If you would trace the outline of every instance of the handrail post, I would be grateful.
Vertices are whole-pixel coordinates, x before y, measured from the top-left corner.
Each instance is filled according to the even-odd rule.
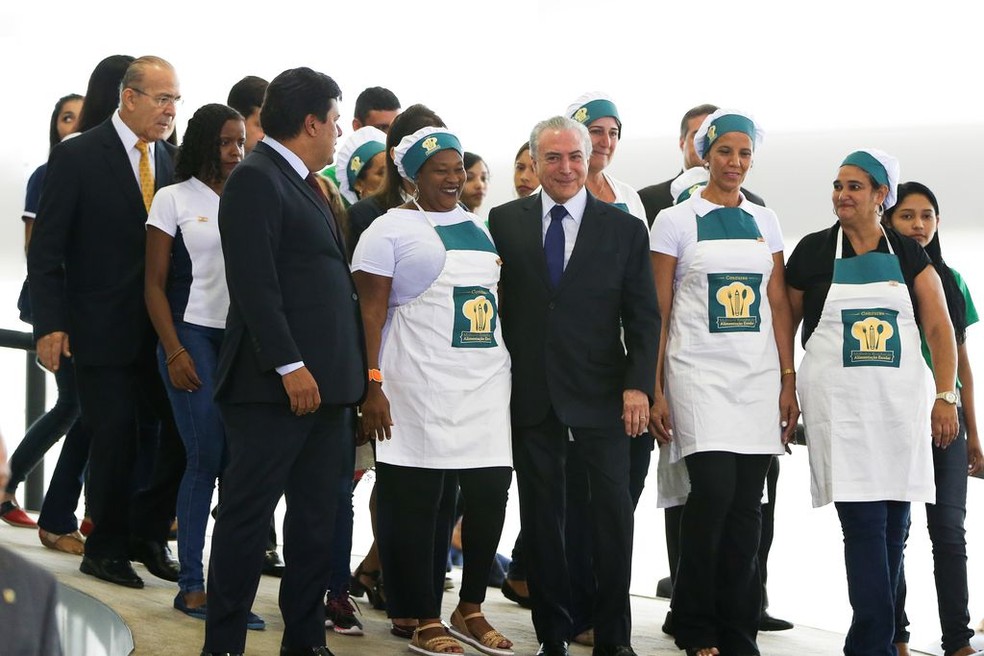
[[[45,372],[36,364],[36,352],[29,349],[26,353],[26,389],[25,412],[25,428],[29,427],[45,412],[46,382]],[[44,462],[43,458],[28,476],[25,483],[25,508],[34,511],[40,511],[44,496]]]

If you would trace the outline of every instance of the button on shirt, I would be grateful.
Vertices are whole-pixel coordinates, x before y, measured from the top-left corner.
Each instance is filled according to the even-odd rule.
[[[541,190],[542,220],[542,239],[546,239],[546,233],[552,221],[550,211],[555,205],[562,204],[569,214],[561,221],[565,239],[564,266],[566,268],[574,248],[577,236],[586,205],[587,197],[587,190],[583,186],[577,194],[563,203],[557,203]]]
[[[140,180],[139,165],[141,154],[136,147],[139,137],[125,124],[120,116],[118,110],[112,114],[111,120],[114,126],[126,152],[132,168],[139,189]],[[148,142],[148,152],[151,170],[154,178],[156,180],[155,142]]]

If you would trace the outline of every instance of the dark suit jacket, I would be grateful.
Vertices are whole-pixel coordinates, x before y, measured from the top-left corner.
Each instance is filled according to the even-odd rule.
[[[651,227],[659,211],[673,205],[675,200],[671,193],[671,185],[675,178],[646,187],[638,191],[644,206],[647,220]],[[742,192],[749,201],[765,207],[765,203],[762,198],[743,188]]]
[[[76,363],[92,365],[119,365],[131,363],[156,342],[144,301],[145,224],[147,217],[138,181],[111,119],[56,147],[51,154],[28,254],[28,268],[36,339],[54,331],[67,331]],[[155,186],[159,188],[172,183],[174,146],[159,140],[155,146]]]
[[[58,596],[55,578],[47,571],[7,549],[0,547],[0,591],[4,592],[0,600],[0,632],[2,636],[2,653],[14,655],[60,656],[62,652],[60,641],[56,611]]]
[[[574,249],[557,289],[552,289],[548,280],[542,233],[542,206],[539,194],[494,208],[490,213],[490,230],[503,263],[500,283],[503,336],[512,358],[513,385],[511,402],[513,421],[522,427],[541,423],[552,407],[565,426],[606,428],[620,421],[623,389],[637,389],[653,396],[659,332],[659,317],[650,260],[648,234],[638,219],[589,195]]]
[[[218,364],[216,399],[228,402],[289,403],[276,367],[303,360],[317,382],[323,404],[342,405],[359,403],[367,388],[367,365],[359,304],[344,249],[330,227],[331,211],[280,154],[262,142],[234,170],[225,186],[219,209],[219,224],[231,304]]]

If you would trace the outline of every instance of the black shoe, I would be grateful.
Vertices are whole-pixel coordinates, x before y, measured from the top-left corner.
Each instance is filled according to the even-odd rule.
[[[280,578],[282,578],[285,566],[276,549],[268,549],[265,554],[262,571],[263,574]]]
[[[763,611],[760,616],[759,625],[758,627],[760,631],[769,632],[788,630],[794,628],[794,625],[788,621],[770,616],[766,611]]]
[[[515,602],[523,608],[530,609],[532,605],[530,597],[521,595],[513,588],[510,582],[510,579],[506,578],[501,585],[500,589],[504,597],[511,601]]]
[[[137,589],[144,587],[144,582],[135,572],[127,560],[119,558],[96,558],[85,555],[82,559],[79,570],[84,573],[114,584]]]
[[[592,656],[637,656],[631,646],[625,645],[610,646],[595,646],[592,652]]]
[[[669,599],[672,598],[673,586],[671,577],[666,577],[659,580],[657,584],[656,595],[658,597]]]
[[[670,636],[674,636],[674,631],[672,615],[672,611],[668,611],[665,617],[664,623],[661,628],[662,632]]]
[[[281,656],[334,656],[327,646],[299,648],[289,648],[285,646],[281,646],[280,653]]]
[[[177,582],[179,577],[179,563],[174,559],[168,546],[164,543],[138,538],[131,538],[130,545],[130,560],[142,563],[152,575],[167,581]]]
[[[243,656],[243,653],[223,652],[213,652],[202,650],[199,656]]]
[[[561,641],[559,642],[547,642],[541,643],[537,652],[536,651],[536,656],[569,656],[568,645],[566,642]]]

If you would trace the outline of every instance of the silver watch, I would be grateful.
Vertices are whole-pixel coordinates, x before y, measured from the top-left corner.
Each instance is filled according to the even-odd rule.
[[[952,405],[956,405],[958,399],[957,394],[953,391],[947,391],[938,393],[935,397],[936,400],[942,400],[948,404]]]

